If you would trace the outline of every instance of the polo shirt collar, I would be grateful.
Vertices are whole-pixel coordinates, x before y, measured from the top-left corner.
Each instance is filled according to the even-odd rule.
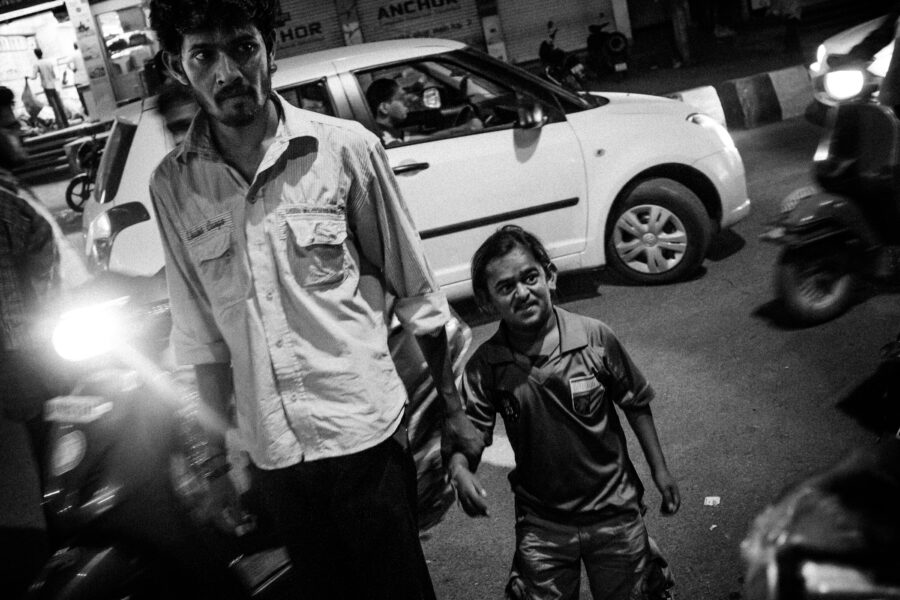
[[[557,326],[559,330],[561,355],[578,350],[588,345],[587,331],[581,325],[574,314],[554,306],[554,310],[557,317]],[[484,357],[489,364],[496,365],[516,362],[515,355],[507,343],[506,326],[501,320],[497,332],[484,344]]]
[[[221,155],[214,143],[211,132],[209,118],[203,110],[198,110],[180,147],[175,150],[176,159],[183,160],[190,154],[195,154],[201,157],[212,160],[222,160]],[[285,144],[296,138],[314,136],[314,130],[311,123],[303,111],[286,102],[281,95],[273,91],[270,96],[274,103],[278,116],[279,121],[275,135],[275,142]]]

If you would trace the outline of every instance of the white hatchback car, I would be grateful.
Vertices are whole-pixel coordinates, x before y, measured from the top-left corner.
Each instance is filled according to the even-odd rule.
[[[702,264],[712,234],[741,220],[750,210],[742,160],[727,131],[719,123],[680,101],[644,95],[592,93],[578,96],[456,41],[412,39],[343,47],[280,60],[272,84],[288,101],[298,106],[354,120],[376,130],[364,93],[374,79],[395,78],[406,91],[410,114],[404,126],[407,141],[388,145],[387,154],[424,243],[427,255],[441,285],[452,299],[471,295],[469,260],[477,246],[502,223],[514,222],[540,236],[560,270],[608,265],[631,282],[665,283],[689,276]],[[105,149],[93,198],[86,204],[84,214],[86,251],[96,267],[137,275],[151,275],[163,268],[163,256],[149,200],[148,183],[151,171],[174,143],[150,99],[116,120]],[[475,116],[483,127],[475,129],[458,126]]]

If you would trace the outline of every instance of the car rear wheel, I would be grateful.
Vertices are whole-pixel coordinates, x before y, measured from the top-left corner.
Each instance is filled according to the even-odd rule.
[[[614,209],[610,217],[606,239],[606,254],[609,267],[627,280],[643,284],[663,284],[683,279],[697,271],[704,258],[712,235],[710,220],[702,203],[694,192],[679,182],[666,178],[653,178],[641,181],[632,187]]]

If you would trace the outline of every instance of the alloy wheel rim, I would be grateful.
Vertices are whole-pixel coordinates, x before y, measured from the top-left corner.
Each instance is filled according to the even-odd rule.
[[[613,245],[620,260],[630,269],[645,274],[662,274],[675,268],[683,259],[688,248],[688,233],[683,223],[672,211],[657,205],[639,205],[626,210],[616,222],[613,233]]]

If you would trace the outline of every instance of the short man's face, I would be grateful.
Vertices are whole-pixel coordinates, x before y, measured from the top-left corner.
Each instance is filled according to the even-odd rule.
[[[262,113],[271,91],[271,68],[275,54],[267,50],[261,34],[255,26],[250,25],[240,28],[185,34],[180,57],[175,57],[183,72],[175,74],[192,88],[195,96],[203,109],[212,118],[227,126],[235,127],[249,125]]]
[[[485,269],[487,294],[485,300],[499,315],[501,319],[509,328],[522,333],[533,333],[541,330],[553,314],[551,292],[556,286],[556,276],[555,271],[548,277],[544,269],[530,251],[520,246],[516,246],[511,251],[488,262]]]

